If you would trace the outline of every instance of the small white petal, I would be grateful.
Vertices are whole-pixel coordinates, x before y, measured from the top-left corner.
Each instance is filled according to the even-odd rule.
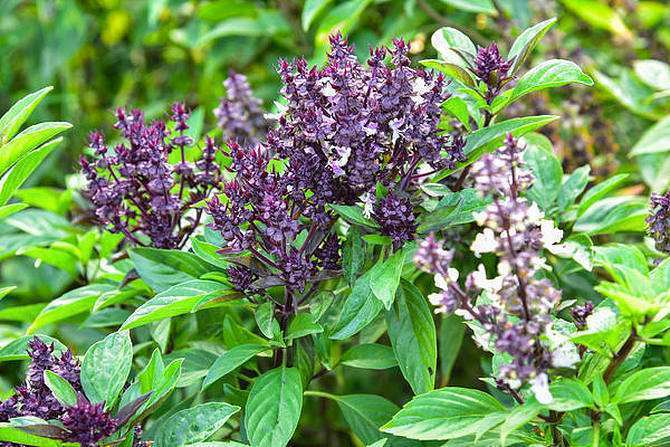
[[[542,404],[548,404],[553,401],[553,397],[550,392],[549,387],[548,378],[545,373],[542,373],[533,379],[531,389],[537,400]]]
[[[459,276],[459,271],[454,268],[448,268],[448,271],[447,271],[450,281],[455,282],[458,280]]]
[[[494,233],[490,228],[485,228],[482,232],[477,235],[470,248],[478,257],[480,253],[494,252],[498,247],[498,242]]]
[[[554,245],[558,243],[562,240],[563,236],[563,231],[555,227],[555,226],[553,221],[544,219],[540,223],[540,230],[542,235],[541,240],[545,247]]]
[[[332,97],[336,95],[337,95],[337,91],[336,91],[329,82],[322,87],[321,92],[324,96],[328,97]]]
[[[443,276],[439,274],[435,274],[434,277],[435,286],[440,289],[444,290],[448,290],[449,288],[449,281]]]

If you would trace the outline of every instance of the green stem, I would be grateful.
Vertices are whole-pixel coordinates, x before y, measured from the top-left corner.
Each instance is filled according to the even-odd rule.
[[[592,447],[599,447],[600,433],[600,420],[596,420],[595,422],[594,420],[593,430],[593,434]]]
[[[331,399],[334,397],[333,396],[327,393],[316,391],[308,390],[303,392],[303,395],[306,396],[317,397],[321,397],[327,399]]]

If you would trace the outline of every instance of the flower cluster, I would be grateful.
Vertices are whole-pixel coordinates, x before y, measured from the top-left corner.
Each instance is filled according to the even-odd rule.
[[[441,133],[439,127],[442,102],[448,98],[443,76],[411,68],[408,56],[409,45],[401,40],[395,40],[391,49],[380,48],[371,50],[366,66],[358,61],[353,48],[338,34],[331,37],[331,48],[326,66],[321,69],[310,67],[303,58],[293,62],[281,61],[279,70],[283,83],[282,93],[286,101],[286,108],[279,118],[277,128],[268,133],[269,149],[287,159],[286,180],[290,183],[292,194],[301,195],[307,189],[311,194],[305,213],[313,218],[324,221],[324,205],[328,203],[352,204],[363,195],[372,193],[376,183],[391,185],[404,180],[403,187],[407,187],[418,166],[423,163],[438,169],[452,166],[463,158],[463,141]],[[391,65],[385,61],[390,54]]]
[[[670,192],[663,194],[653,194],[651,198],[650,214],[647,218],[648,229],[648,233],[655,241],[656,249],[666,253],[670,253]]]
[[[129,114],[123,109],[116,110],[117,122],[114,126],[128,142],[120,144],[110,151],[101,132],[93,132],[90,137],[90,146],[94,153],[92,161],[82,156],[80,163],[88,181],[85,194],[94,206],[95,216],[100,223],[108,226],[111,231],[123,234],[129,242],[138,245],[150,245],[160,248],[175,248],[183,246],[200,222],[202,210],[191,210],[192,205],[208,197],[220,180],[220,168],[214,160],[218,149],[213,140],[208,138],[199,160],[193,163],[187,161],[187,150],[192,148],[193,140],[185,133],[189,128],[187,121],[189,115],[183,104],[173,104],[170,125],[162,121],[147,123],[141,110],[134,110]],[[173,165],[170,161],[170,155],[176,149],[179,153],[179,161]]]
[[[63,436],[65,441],[78,442],[84,447],[96,447],[99,441],[111,435],[117,429],[117,423],[104,409],[104,403],[92,404],[84,397],[79,377],[80,365],[68,349],[59,356],[54,353],[54,344],[48,345],[36,336],[29,343],[28,353],[31,359],[31,363],[28,369],[25,383],[17,387],[14,395],[0,404],[0,422],[6,422],[13,418],[24,416],[31,416],[46,420],[59,420],[65,429]],[[78,394],[78,400],[76,405],[69,407],[62,405],[56,398],[46,384],[44,378],[44,371],[52,371],[69,382]],[[17,446],[12,443],[0,443],[4,447]]]
[[[311,277],[316,273],[319,261],[323,268],[329,268],[337,264],[335,257],[339,246],[336,235],[324,239],[326,232],[313,223],[309,227],[300,219],[303,203],[295,200],[282,176],[269,169],[270,157],[261,145],[251,149],[245,149],[232,140],[230,144],[231,172],[236,173],[234,179],[224,184],[225,202],[215,196],[208,203],[208,209],[212,219],[211,227],[219,232],[227,245],[221,251],[230,254],[250,252],[255,262],[242,262],[228,270],[230,283],[239,291],[257,291],[256,281],[284,284],[291,292],[301,292]],[[309,232],[301,245],[296,238],[302,230]]]
[[[226,97],[222,98],[219,105],[213,112],[218,120],[218,126],[222,129],[225,139],[234,139],[243,144],[255,144],[264,139],[270,127],[270,122],[266,117],[262,107],[262,101],[254,96],[245,76],[231,70],[228,77],[224,82]]]
[[[80,392],[75,405],[66,408],[61,419],[63,425],[71,434],[69,440],[80,443],[81,447],[96,447],[100,440],[112,434],[117,429],[117,423],[109,414],[104,411],[104,403],[91,404]]]
[[[373,49],[366,66],[358,61],[351,46],[339,34],[331,37],[331,48],[325,68],[309,67],[304,59],[280,63],[279,70],[283,83],[282,93],[286,101],[286,107],[279,117],[277,127],[268,132],[267,142],[256,143],[234,139],[229,141],[230,170],[236,177],[224,185],[225,201],[214,196],[208,206],[212,219],[212,228],[220,232],[227,245],[223,251],[230,253],[251,253],[254,262],[241,262],[229,270],[230,281],[237,290],[258,292],[260,284],[285,285],[291,293],[302,292],[307,282],[340,268],[339,239],[329,230],[334,218],[327,204],[354,204],[359,200],[367,201],[370,214],[379,224],[382,233],[390,237],[396,249],[413,238],[417,226],[408,191],[415,182],[415,171],[422,164],[434,170],[452,166],[462,159],[463,139],[441,134],[439,127],[442,102],[448,97],[443,76],[410,68],[409,47],[405,41],[395,40],[392,49]],[[376,202],[375,188],[381,182],[390,192]],[[247,87],[239,87],[240,78],[231,78],[230,84],[239,86],[229,90],[250,92]],[[233,108],[228,102],[220,110]]]
[[[474,64],[473,71],[479,80],[483,82],[487,88],[485,98],[488,104],[492,103],[493,99],[499,95],[503,87],[513,78],[508,75],[513,62],[505,60],[500,54],[497,44],[494,42],[488,46],[478,48]]]
[[[521,149],[516,140],[509,135],[504,146],[494,154],[485,156],[474,165],[472,171],[476,186],[483,194],[492,198],[492,203],[475,216],[478,224],[484,228],[476,237],[470,247],[477,257],[484,253],[494,253],[498,259],[497,276],[490,279],[483,265],[466,277],[464,291],[458,283],[458,271],[450,267],[452,254],[444,249],[432,236],[422,242],[416,256],[416,261],[421,268],[435,275],[435,284],[441,291],[430,296],[430,301],[438,307],[437,312],[459,312],[468,320],[474,320],[480,329],[478,342],[485,347],[504,354],[511,360],[499,368],[500,379],[512,389],[517,389],[525,383],[531,383],[538,400],[550,400],[547,370],[552,367],[571,367],[579,358],[572,344],[553,349],[549,345],[551,339],[557,339],[551,327],[551,312],[555,310],[562,295],[547,278],[541,278],[541,270],[547,267],[541,250],[551,250],[562,239],[562,232],[555,228],[552,221],[546,220],[536,204],[532,204],[518,195],[532,182],[532,175],[523,168],[520,158]]]

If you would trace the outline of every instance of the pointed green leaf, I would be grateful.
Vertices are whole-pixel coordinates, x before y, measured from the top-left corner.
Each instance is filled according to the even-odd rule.
[[[44,379],[45,383],[59,402],[66,406],[74,406],[77,401],[77,393],[69,382],[52,371],[46,370],[48,371],[44,371]]]
[[[89,400],[94,403],[105,402],[105,406],[108,410],[113,407],[120,393],[124,387],[132,366],[133,349],[129,333],[125,331],[111,334],[104,339],[92,345],[87,351],[82,362],[81,371],[81,379],[82,387]]]
[[[208,373],[203,382],[202,389],[206,388],[219,379],[233,371],[260,353],[269,349],[268,346],[249,344],[242,344],[234,347],[220,356],[209,369]]]
[[[48,86],[30,94],[24,97],[13,105],[0,119],[0,147],[12,138],[31,114],[35,108],[54,87]]]
[[[426,299],[414,285],[402,279],[393,307],[386,315],[389,337],[400,368],[403,375],[416,395],[433,390],[435,380],[437,357],[437,350],[436,331],[431,310]]]
[[[229,290],[228,286],[218,282],[203,280],[192,280],[172,287],[158,294],[135,310],[135,312],[126,320],[121,329],[124,330],[132,329],[152,322],[179,315],[190,313],[203,299],[210,298],[215,298]]]
[[[228,419],[239,411],[240,407],[235,406],[222,402],[209,402],[179,411],[171,416],[161,424],[156,436],[155,443],[155,447],[179,447],[204,441],[225,425]]]
[[[303,389],[299,371],[295,368],[280,367],[267,372],[257,378],[251,389],[245,410],[244,424],[250,443],[255,447],[284,447],[289,443],[298,424],[302,409],[302,397]]]
[[[0,148],[0,173],[3,173],[22,157],[34,149],[61,133],[71,128],[71,124],[64,122],[47,122],[30,126]]]

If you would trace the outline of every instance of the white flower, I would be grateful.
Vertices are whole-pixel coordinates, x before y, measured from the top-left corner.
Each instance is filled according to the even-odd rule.
[[[546,333],[549,343],[549,347],[551,351],[552,361],[552,366],[559,368],[573,368],[580,358],[576,345],[570,341],[569,337],[554,330],[547,330]]]
[[[486,211],[482,211],[478,212],[473,212],[472,215],[478,226],[483,226],[486,221],[488,217],[488,212]]]
[[[538,402],[542,404],[548,404],[553,401],[553,397],[550,392],[549,387],[548,378],[545,373],[541,373],[535,377],[532,381],[531,391],[535,396]]]
[[[559,243],[562,239],[563,235],[563,231],[555,227],[554,222],[550,220],[544,219],[540,221],[541,240],[544,246],[547,248]]]
[[[325,96],[328,97],[332,97],[336,95],[337,95],[337,91],[334,89],[330,83],[326,83],[321,89],[321,93]]]
[[[337,154],[337,158],[333,159],[332,157],[329,161],[329,165],[334,173],[335,177],[339,177],[345,174],[344,170],[341,168],[347,164],[351,153],[351,148],[347,147],[334,147],[335,151]]]
[[[363,204],[363,214],[366,218],[370,218],[374,208],[374,200],[373,196],[370,192],[366,192],[358,198]]]
[[[502,287],[503,280],[503,276],[499,276],[492,279],[488,279],[486,273],[484,266],[481,264],[479,264],[478,269],[472,272],[472,278],[475,286],[481,289],[493,292],[500,290]]]
[[[485,228],[482,232],[477,235],[470,248],[478,258],[481,253],[494,252],[498,247],[498,242],[495,234],[491,228]]]

